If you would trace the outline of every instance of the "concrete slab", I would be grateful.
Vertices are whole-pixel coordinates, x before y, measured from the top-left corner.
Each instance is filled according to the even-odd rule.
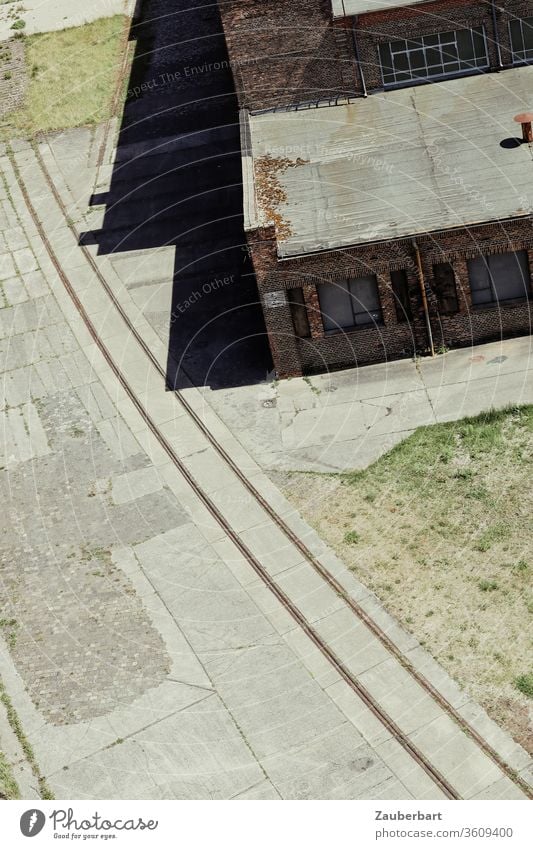
[[[66,778],[60,774],[53,777],[59,791],[71,788],[77,798],[134,798],[223,799],[232,797],[263,780],[264,774],[218,698],[212,694],[191,707],[179,711],[116,745],[70,766]]]
[[[389,653],[363,623],[356,619],[347,607],[336,610],[314,624],[315,629],[353,674],[360,676],[367,670],[372,670],[390,659]]]
[[[34,348],[39,358],[39,385],[55,392],[61,387],[75,400],[92,440],[79,444],[79,469],[85,469],[88,443],[94,472],[84,484],[84,497],[91,486],[94,494],[84,504],[84,530],[100,539],[102,521],[90,505],[102,502],[115,515],[113,530],[121,545],[109,547],[112,565],[128,578],[148,619],[164,642],[167,678],[118,710],[83,723],[75,722],[41,734],[43,715],[30,705],[14,674],[8,677],[29,734],[46,740],[45,760],[59,750],[69,759],[67,771],[55,760],[54,788],[68,797],[123,796],[138,798],[231,798],[255,792],[298,798],[427,798],[428,792],[401,753],[384,744],[390,736],[270,594],[178,472],[117,383],[116,377],[90,346],[84,353],[94,357],[101,391],[92,388],[96,376],[63,351],[50,330],[37,344],[31,335],[3,350],[10,363],[21,369],[21,387],[29,376]],[[303,380],[275,386],[271,384],[219,392],[185,390],[195,409],[239,465],[254,474],[273,505],[288,509],[266,486],[257,463],[274,456],[278,463],[322,464],[325,469],[355,462],[370,443],[377,453],[418,425],[431,403],[416,364],[406,362]],[[235,526],[243,529],[241,538],[281,582],[340,654],[403,718],[413,690],[388,669],[386,652],[301,562],[301,556],[270,521],[242,496],[250,497],[222,471],[213,494]],[[212,479],[213,450],[186,416],[175,414],[176,402],[159,387],[160,376],[139,356],[120,319],[105,321],[102,297],[92,295],[94,271],[70,257],[72,242],[64,228],[55,234],[58,250],[114,352],[123,355],[125,372],[151,412],[152,406],[169,440],[186,456],[202,482]],[[134,297],[171,284],[172,249],[165,249],[150,266],[151,250],[98,260],[150,347],[162,324],[156,312],[143,315],[121,284],[127,282]],[[75,338],[85,339],[85,332],[34,233],[29,239]],[[58,163],[66,160],[61,191],[83,191],[82,184],[73,179],[72,136],[61,134],[53,144]],[[301,420],[301,431],[318,432],[322,441],[282,452],[283,433]],[[359,584],[354,589],[401,644],[412,648],[410,636],[397,632]],[[320,548],[320,539],[289,512],[289,517],[314,547]],[[54,513],[46,532],[64,521],[63,504],[54,504]],[[91,132],[83,130],[78,145],[89,154],[94,144]],[[34,193],[44,210],[49,200],[38,185]],[[30,149],[21,154],[33,175]],[[484,770],[483,760],[473,766],[476,775]],[[156,481],[165,483],[166,491],[152,489]],[[374,681],[371,671],[380,664],[380,675]],[[57,320],[47,322],[58,337]],[[347,423],[339,438],[339,419]],[[329,564],[342,575],[342,564]],[[121,416],[108,408],[118,404]],[[23,318],[33,327],[30,312]],[[92,449],[102,444],[102,456]]]
[[[471,384],[465,382],[450,384],[428,389],[428,395],[438,421],[453,421],[466,416],[476,415],[482,412],[493,408],[500,409],[511,404],[529,404],[533,402],[533,369],[504,375],[500,378],[487,377],[475,381],[474,392]]]
[[[441,715],[410,735],[413,742],[430,758],[432,763],[444,774],[464,799],[474,798],[478,793],[482,792],[501,778],[501,774],[497,766],[480,750],[461,734],[457,725],[447,716]],[[509,779],[502,780],[511,784]]]
[[[148,494],[161,490],[164,484],[154,467],[148,465],[148,467],[131,472],[126,473],[112,479],[112,485],[111,496],[115,504],[123,504],[128,503]]]

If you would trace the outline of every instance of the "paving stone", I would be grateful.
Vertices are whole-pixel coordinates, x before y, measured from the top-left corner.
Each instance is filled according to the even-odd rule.
[[[7,245],[11,251],[15,251],[19,249],[28,247],[28,242],[24,230],[20,227],[13,227],[15,228],[10,228],[4,231],[4,238]]]
[[[0,615],[14,607],[20,630],[11,651],[22,679],[45,721],[47,763],[58,765],[53,788],[68,797],[189,798],[260,798],[278,794],[288,798],[428,798],[428,787],[418,783],[409,758],[388,745],[390,736],[297,629],[277,629],[280,620],[261,599],[257,575],[240,559],[228,563],[228,538],[178,473],[135,412],[120,415],[129,403],[109,367],[92,369],[86,351],[79,351],[74,341],[84,331],[38,239],[30,238],[47,279],[36,269],[24,275],[31,299],[43,295],[48,278],[75,334],[49,308],[24,304],[3,317],[2,362],[12,368],[11,397],[23,399],[17,409],[4,411],[7,451],[16,456],[7,485],[2,477],[4,511],[0,511],[0,542],[11,558]],[[361,671],[385,660],[361,628],[349,628],[336,596],[325,593],[301,565],[301,557],[240,492],[221,469],[213,493],[237,527],[249,527],[241,536],[307,611],[346,659]],[[214,459],[186,416],[176,414],[160,379],[141,356],[136,362],[126,337],[123,362],[128,378],[201,481],[212,480]],[[91,313],[106,304],[95,317],[111,347],[120,342],[124,327],[100,294],[91,294],[96,279],[82,251],[76,247],[35,166],[31,149],[20,153],[40,210],[52,209],[47,227],[63,226],[53,238],[77,291],[85,292]],[[151,281],[164,298],[166,273],[174,265],[173,247],[161,252],[132,252],[110,260],[146,310],[133,312],[142,332],[168,334],[168,311],[150,307]],[[75,145],[94,152],[92,132],[85,130],[53,139],[59,190],[81,197],[86,189],[86,174],[76,175]],[[155,712],[173,700],[164,680],[181,669],[217,686],[235,714],[235,722],[216,695],[200,693],[198,703],[165,717]],[[286,400],[287,429],[299,398],[304,413],[295,429],[311,422],[320,397],[307,387]],[[243,463],[256,467],[230,432],[208,409],[209,425]],[[267,450],[280,434],[276,409],[268,420],[256,414],[253,430],[262,429],[264,435],[254,444]],[[33,380],[37,393],[31,405],[41,428],[35,443],[28,440],[25,389]],[[337,397],[350,407],[353,387],[344,376],[335,376]],[[364,427],[386,428],[383,408],[363,414]],[[247,441],[240,402],[233,409],[233,431]],[[319,454],[324,463],[343,451],[348,441]],[[18,227],[12,207],[1,208],[13,231]],[[363,379],[359,402],[372,397],[373,387]],[[327,412],[324,433],[336,429],[335,413]],[[48,454],[23,460],[19,454],[46,448]],[[383,697],[398,694],[394,673]],[[138,729],[150,714],[157,723],[145,732]],[[161,594],[168,607],[166,625],[161,625]],[[133,735],[123,743],[102,750],[124,733]],[[69,749],[69,771],[58,766]],[[498,795],[509,792],[488,776]],[[111,285],[120,292],[119,280],[110,273]],[[476,777],[484,767],[480,761],[473,766]],[[316,379],[322,395],[328,386]],[[447,739],[441,727],[435,737]],[[260,753],[260,765],[249,747]]]
[[[5,253],[0,256],[0,280],[7,280],[11,277],[15,277],[17,270],[13,261],[13,256],[9,253]]]
[[[214,694],[137,734],[124,742],[70,767],[68,773],[68,786],[77,798],[202,799],[226,799],[264,780],[264,774],[220,700]],[[58,775],[58,788],[65,786]]]
[[[32,251],[28,248],[25,248],[14,251],[13,258],[19,272],[19,273],[24,274],[35,271],[38,267],[36,259]]]
[[[16,305],[28,300],[28,294],[20,277],[11,277],[13,278],[6,279],[2,281],[2,285],[5,298],[9,305]]]
[[[115,504],[124,504],[136,500],[141,497],[158,491],[162,489],[163,483],[157,471],[154,467],[149,467],[132,472],[129,472],[112,479],[112,485],[111,496]]]
[[[22,274],[25,287],[31,299],[32,298],[36,298],[48,295],[50,290],[48,285],[42,272],[38,270],[33,272]]]

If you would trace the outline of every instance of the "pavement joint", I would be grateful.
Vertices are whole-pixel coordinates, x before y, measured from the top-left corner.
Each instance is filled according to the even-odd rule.
[[[181,634],[191,653],[198,658],[199,653],[198,648],[195,652],[195,640],[204,639],[206,635],[210,635],[209,627],[210,623],[208,618],[202,621],[199,617],[200,610],[195,613],[199,620],[201,626],[197,630],[192,632],[193,636],[187,633],[187,624],[189,620],[189,616],[184,617],[179,615],[175,606],[175,599],[167,594],[166,590],[161,588],[157,580],[154,580],[151,572],[157,573],[157,569],[162,567],[160,557],[157,556],[157,550],[156,549],[156,556],[150,555],[152,557],[150,569],[145,568],[144,564],[140,563],[140,571],[143,575],[145,579],[152,587],[154,594],[166,610],[167,614],[173,621],[177,629]],[[262,765],[269,758],[260,758],[257,752],[260,743],[260,739],[253,727],[253,722],[250,726],[250,718],[243,714],[242,709],[239,705],[239,700],[235,701],[235,697],[223,699],[218,690],[207,688],[208,695],[198,701],[201,702],[218,694],[231,721],[240,734],[242,739],[248,748],[252,757],[253,762],[257,764],[261,767],[265,779],[268,779],[268,775]],[[218,650],[219,655],[225,654],[239,657],[244,656],[249,652],[258,649],[257,640],[262,640],[261,651],[267,646],[272,650],[272,646],[279,647],[280,641],[280,636],[275,626],[269,623],[269,628],[266,628],[264,633],[257,631],[253,640],[249,643],[243,643],[240,647],[230,646]],[[130,470],[133,471],[138,468],[139,459],[135,459],[142,455],[144,463],[148,462],[146,456],[141,450],[137,449],[137,453],[134,453],[130,456],[124,456],[121,450],[116,459],[120,464],[117,470],[117,474],[123,473]],[[102,376],[102,380],[107,387],[109,396],[112,399],[111,389],[115,388],[115,400],[116,398],[116,379],[106,369]],[[304,670],[309,674],[309,668],[294,652],[292,655],[295,659],[290,662],[295,664],[295,669]],[[377,773],[381,776],[380,781],[390,781],[392,776],[396,780],[397,774],[394,770],[387,779],[383,772],[384,768],[382,764],[377,768]],[[279,779],[275,782],[271,779],[272,782],[279,790],[281,786],[290,795],[295,789],[285,785],[283,779]],[[208,541],[211,536],[211,532],[200,526],[198,530],[201,541]],[[227,433],[231,435],[231,432],[236,430],[238,435],[235,441],[241,445],[240,436],[242,432],[242,427],[235,429],[230,422],[227,429]],[[99,480],[105,477],[106,472],[105,463],[101,457],[99,471],[97,478]],[[345,719],[344,724],[347,733],[352,733],[354,724],[357,728],[357,724],[351,720]],[[310,753],[315,742],[311,735],[303,745],[304,748],[309,746]],[[147,773],[151,773],[149,766],[149,758],[151,757],[148,750],[141,747],[145,754],[147,767]],[[264,525],[264,521],[259,523],[252,523],[250,529],[252,533]],[[320,687],[315,680],[312,685],[320,689],[316,690],[322,694],[320,699],[329,688]],[[199,662],[207,679],[212,680],[208,674],[206,665],[199,659]],[[72,311],[67,306],[65,314],[67,321],[72,321]],[[219,416],[220,430],[222,440],[227,435],[225,427],[221,424]],[[252,599],[253,609],[259,611],[253,615],[259,623],[260,619],[259,607],[257,608]],[[183,481],[179,483],[172,492],[178,493],[178,501],[180,489],[183,489]],[[179,559],[180,571],[187,568],[187,561]],[[150,726],[159,726],[166,720],[162,717]],[[185,533],[189,534],[192,527],[190,522],[186,527]],[[58,296],[62,307],[64,306],[65,298],[60,296],[58,292]],[[209,592],[197,593],[204,598],[208,598]],[[72,272],[69,270],[77,267],[71,264],[67,270],[69,277]],[[285,709],[290,710],[290,701],[285,701]],[[116,417],[111,417],[105,420],[112,424]],[[284,648],[293,652],[293,649],[288,647],[285,640],[282,640],[285,644]],[[137,551],[140,545],[145,545],[145,541],[135,545]],[[219,593],[219,602],[221,603],[223,599],[223,593]],[[149,327],[148,321],[142,329],[146,331]],[[186,507],[184,512],[191,516],[194,512],[190,513]],[[162,506],[158,503],[155,510],[161,510]],[[211,654],[217,654],[217,649],[206,653]],[[333,705],[328,698],[324,704]],[[248,784],[248,787],[257,786],[258,782],[252,784]],[[112,451],[112,447],[108,442],[107,446],[108,450]],[[207,449],[203,448],[199,452],[195,451],[194,453],[202,453]],[[194,390],[195,395],[201,396],[201,393]],[[344,786],[351,786],[349,781],[347,780]],[[127,372],[128,363],[124,363],[124,367]],[[87,413],[79,398],[82,409]],[[247,587],[240,587],[245,593]],[[166,531],[164,529],[159,532],[163,535]],[[184,551],[179,551],[180,559]],[[69,412],[67,404],[64,411]],[[183,708],[175,713],[181,712],[187,708]],[[335,788],[342,785],[334,783]],[[157,536],[153,536],[149,541],[157,538]],[[203,658],[206,652],[200,652]],[[247,792],[244,790],[240,790],[238,795],[243,792]],[[165,463],[168,467],[168,456]],[[249,618],[253,618],[250,614],[246,614]],[[97,431],[96,423],[92,422]],[[131,432],[126,427],[126,433]],[[331,786],[329,791],[324,790],[324,792],[331,792]],[[111,440],[111,433],[107,435]],[[130,361],[130,367],[134,361]],[[52,429],[46,432],[52,433]],[[73,439],[79,438],[73,435]],[[126,540],[120,540],[123,544]],[[225,564],[221,563],[221,569]],[[69,421],[73,420],[71,415]],[[95,521],[95,532],[97,530]],[[168,715],[173,717],[173,713]],[[342,714],[343,718],[347,714]],[[270,642],[274,639],[275,643]],[[296,709],[297,705],[292,707]],[[362,741],[359,746],[363,745]],[[373,664],[371,668],[375,668]],[[344,683],[340,683],[345,687]],[[284,725],[282,720],[281,725]],[[345,747],[347,742],[344,742]],[[83,302],[83,295],[81,297]],[[316,621],[323,621],[321,619]],[[349,739],[349,735],[346,739]]]

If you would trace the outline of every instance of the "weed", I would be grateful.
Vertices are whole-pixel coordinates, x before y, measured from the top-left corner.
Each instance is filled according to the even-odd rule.
[[[44,777],[40,772],[33,750],[22,728],[21,722],[8,694],[2,682],[0,680],[0,699],[6,710],[8,721],[18,740],[24,754],[33,772],[37,779],[40,795],[42,799],[55,799]]]
[[[496,581],[487,579],[483,579],[478,582],[479,589],[483,592],[491,592],[499,589],[499,587]]]
[[[514,685],[518,691],[532,699],[533,697],[533,672],[520,675],[514,681]]]
[[[344,535],[344,542],[351,545],[356,544],[360,541],[360,536],[357,531],[353,530],[348,532]]]
[[[85,435],[85,431],[79,427],[75,425],[74,425],[69,428],[69,433],[72,437],[76,438],[80,438],[84,436]]]
[[[485,552],[489,550],[495,542],[499,542],[509,535],[511,530],[508,524],[500,522],[500,523],[486,529],[480,536],[475,546],[476,549],[481,552]]]
[[[0,798],[9,799],[20,799],[21,797],[20,790],[14,775],[10,764],[1,751],[0,754]]]
[[[322,394],[321,393],[320,389],[313,384],[309,377],[305,376],[304,375],[303,380],[309,387],[314,394],[318,395]]]

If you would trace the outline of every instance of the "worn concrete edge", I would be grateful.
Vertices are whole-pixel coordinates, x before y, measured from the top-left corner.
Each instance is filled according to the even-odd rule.
[[[413,664],[414,669],[425,677],[445,699],[447,694],[462,689],[426,650],[390,615],[376,596],[368,590],[368,600],[372,599],[374,615],[377,607],[381,624],[390,640]],[[529,784],[533,786],[529,772],[531,768],[532,760],[522,747],[512,739],[508,733],[490,719],[486,711],[467,696],[466,701],[470,708],[468,721],[503,760]],[[331,549],[320,538],[276,488],[289,511],[283,520],[299,537],[305,528],[306,543],[318,560],[327,554],[329,564],[335,564],[335,576],[339,583],[346,585],[346,594],[355,599],[353,584],[354,577]],[[219,417],[215,410],[209,405],[209,418],[216,419],[219,441],[231,457],[232,451],[231,444],[237,441],[242,451],[248,458],[250,466],[257,469],[254,479],[254,487],[268,500],[273,484],[259,468],[244,446]],[[203,394],[189,382],[186,398],[196,411],[205,410],[206,399]],[[406,643],[411,645],[410,651],[416,650],[417,659],[409,658],[405,649]],[[99,258],[95,257],[96,264],[99,265]],[[131,299],[128,292],[125,297]]]

